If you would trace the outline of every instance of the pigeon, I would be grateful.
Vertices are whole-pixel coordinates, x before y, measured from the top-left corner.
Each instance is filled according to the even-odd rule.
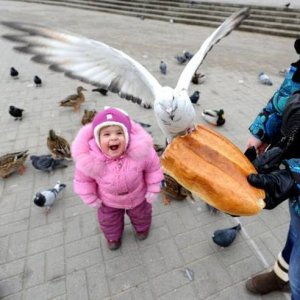
[[[193,55],[194,56],[191,52],[187,51],[183,51],[183,53],[184,57],[188,60],[192,59]]]
[[[166,75],[167,71],[167,66],[165,62],[163,61],[161,61],[160,64],[159,69],[160,67],[160,72],[165,75]]]
[[[233,227],[219,230],[216,230],[213,234],[212,238],[214,242],[218,245],[222,247],[227,247],[232,244],[232,243],[235,239],[237,234],[241,229],[241,225],[239,224]]]
[[[36,86],[37,87],[41,87],[42,86],[42,82],[41,78],[36,75],[35,77],[34,75],[34,82]]]
[[[290,4],[291,3],[286,3],[285,6],[287,8],[289,8]]]
[[[190,101],[194,104],[197,104],[199,100],[200,96],[200,92],[199,91],[195,91],[190,97]]]
[[[280,70],[279,69],[279,73],[278,71],[279,75],[280,75],[284,77],[286,76],[289,71],[289,69],[285,68]]]
[[[223,109],[217,110],[207,109],[202,111],[202,116],[204,119],[204,120],[213,125],[218,126],[222,126],[225,122],[224,115],[224,111]]]
[[[108,90],[103,88],[96,88],[91,90],[93,91],[91,92],[98,92],[104,96],[108,96],[107,95]]]
[[[137,123],[142,127],[144,128],[148,128],[151,127],[151,124],[144,123],[136,120],[133,121]]]
[[[58,181],[54,187],[50,189],[40,192],[36,193],[36,194],[33,200],[36,205],[40,207],[45,207],[45,214],[47,215],[50,211],[50,210],[58,198],[58,197],[60,193],[66,186],[66,184],[61,183]]]
[[[209,212],[214,215],[215,214],[216,214],[220,211],[218,209],[212,206],[207,203],[206,202],[206,206]]]
[[[147,69],[134,59],[123,52],[98,41],[59,30],[55,30],[40,25],[21,22],[2,22],[2,24],[14,30],[19,30],[18,34],[9,34],[3,35],[4,38],[18,43],[18,51],[31,54],[34,61],[48,64],[52,70],[61,71],[67,76],[89,83],[98,87],[105,88],[121,97],[145,107],[153,106],[157,123],[169,144],[176,136],[185,134],[195,128],[197,118],[194,107],[189,98],[188,89],[193,75],[203,62],[206,56],[220,40],[227,36],[244,21],[249,15],[250,8],[242,8],[231,15],[216,29],[206,39],[193,57],[184,68],[178,80],[175,88],[161,85],[158,81]],[[162,60],[160,67],[161,73],[166,74],[166,64]]]
[[[273,84],[268,75],[263,72],[260,72],[258,76],[259,80],[262,84],[272,86]]]
[[[18,108],[14,106],[9,106],[9,114],[15,118],[15,120],[22,120],[23,116],[23,113],[24,109]]]
[[[155,144],[153,145],[156,152],[159,157],[162,155],[166,147],[158,144]]]
[[[16,79],[20,78],[17,76],[19,76],[19,72],[13,67],[11,67],[10,70],[10,76],[15,79]]]
[[[193,82],[191,83],[198,84],[202,84],[205,80],[205,74],[200,73],[196,73],[196,71],[193,76],[191,81]]]
[[[53,173],[54,170],[61,168],[65,168],[68,166],[64,164],[64,159],[55,159],[51,156],[53,155],[41,155],[39,156],[35,155],[30,156],[30,157],[33,167],[39,170],[50,173]]]
[[[187,58],[183,55],[184,56],[178,55],[175,56],[175,57],[179,65],[180,64],[185,64],[187,62]]]

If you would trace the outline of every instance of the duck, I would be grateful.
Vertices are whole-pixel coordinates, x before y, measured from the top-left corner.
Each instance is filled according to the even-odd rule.
[[[195,72],[193,76],[191,81],[192,81],[193,84],[202,84],[205,80],[205,74],[201,73],[199,73]]]
[[[164,178],[161,185],[161,189],[163,198],[163,202],[166,206],[167,205],[171,202],[170,198],[176,200],[180,200],[178,201],[184,200],[188,197],[194,201],[196,201],[195,200],[191,192],[178,183],[174,178],[169,175],[165,173],[164,174]]]
[[[25,168],[24,164],[28,156],[28,150],[17,152],[12,153],[8,153],[0,157],[0,177],[5,178],[17,171],[18,171],[20,175],[24,175],[22,174],[24,173],[26,168]]]
[[[85,125],[91,122],[92,122],[92,121],[97,113],[97,111],[95,110],[89,110],[85,109],[84,111],[84,115],[82,116],[81,123],[83,125]]]
[[[189,197],[194,201],[195,200],[191,192],[178,183],[174,178],[169,175],[165,173],[164,174],[164,178],[161,185],[161,190],[163,198],[163,202],[165,205],[169,205],[171,201],[171,198],[175,200],[183,200]],[[166,147],[163,146],[158,144],[154,144],[154,148],[156,152],[159,157],[162,156],[163,153]]]
[[[67,107],[73,107],[74,112],[79,111],[79,109],[82,103],[85,101],[85,97],[82,91],[87,91],[86,89],[81,86],[78,86],[77,89],[77,94],[73,94],[68,96],[63,100],[60,101],[60,106]]]
[[[204,120],[213,125],[218,126],[222,126],[225,122],[224,115],[224,111],[223,109],[217,110],[207,109],[202,111],[202,116],[204,119]]]
[[[49,135],[47,139],[47,146],[52,155],[55,159],[62,159],[71,160],[71,156],[70,145],[66,139],[60,136],[56,135],[55,131],[52,129],[49,130]]]

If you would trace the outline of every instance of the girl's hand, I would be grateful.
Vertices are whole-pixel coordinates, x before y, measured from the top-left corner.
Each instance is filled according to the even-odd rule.
[[[100,208],[102,204],[102,200],[98,199],[96,201],[89,205],[92,207],[98,209]]]
[[[151,204],[158,200],[158,197],[160,193],[155,193],[147,192],[145,196],[147,202]]]

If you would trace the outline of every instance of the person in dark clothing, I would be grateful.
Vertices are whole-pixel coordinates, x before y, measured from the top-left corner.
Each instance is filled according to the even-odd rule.
[[[256,151],[259,156],[252,162],[258,171],[258,174],[249,174],[248,179],[249,183],[258,188],[263,188],[266,192],[266,209],[272,209],[288,198],[291,219],[290,220],[290,225],[285,246],[279,255],[272,270],[255,276],[246,281],[246,288],[251,292],[257,294],[265,294],[275,291],[284,291],[290,286],[292,296],[292,300],[300,299],[300,184],[300,69],[300,60],[291,64],[291,67],[279,89],[276,91],[271,99],[259,114],[249,128],[252,136],[247,143],[246,148],[255,147]],[[297,54],[300,54],[300,39],[296,39],[294,46]]]

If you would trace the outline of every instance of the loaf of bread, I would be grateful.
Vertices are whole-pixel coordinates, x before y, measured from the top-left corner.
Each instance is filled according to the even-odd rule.
[[[171,176],[183,186],[199,197],[204,201],[223,212],[233,215],[244,216],[254,215],[260,212],[265,206],[264,200],[266,194],[263,190],[252,187],[247,180],[247,176],[251,173],[257,173],[254,167],[240,150],[231,142],[219,133],[208,128],[202,125],[197,125],[194,131],[184,136],[176,137],[166,149],[161,159],[161,161],[164,172]]]

